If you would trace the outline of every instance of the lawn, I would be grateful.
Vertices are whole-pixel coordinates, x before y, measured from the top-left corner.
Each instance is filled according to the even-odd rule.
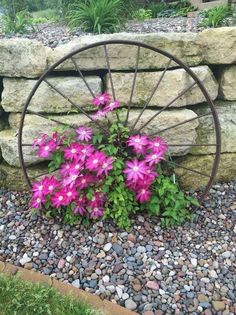
[[[84,302],[74,299],[70,296],[62,296],[54,289],[45,284],[34,284],[20,280],[17,276],[12,277],[0,274],[0,303],[1,307],[0,314],[3,315],[102,315],[102,314],[94,310]]]

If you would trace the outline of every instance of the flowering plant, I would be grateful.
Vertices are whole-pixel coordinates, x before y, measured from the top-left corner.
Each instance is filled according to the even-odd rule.
[[[130,226],[130,215],[138,211],[145,210],[154,215],[160,215],[164,224],[169,225],[180,223],[190,216],[187,208],[196,201],[184,195],[168,176],[164,176],[159,163],[164,160],[169,145],[160,137],[151,138],[144,134],[129,135],[129,129],[119,120],[122,113],[120,101],[111,102],[110,94],[105,93],[99,95],[93,99],[92,103],[98,110],[91,116],[93,121],[98,121],[112,112],[116,112],[116,120],[113,116],[113,123],[110,123],[108,136],[87,126],[81,126],[74,130],[69,128],[60,133],[56,131],[50,136],[43,134],[33,141],[33,146],[36,150],[38,156],[50,159],[49,168],[50,176],[45,176],[39,181],[35,181],[32,186],[32,192],[31,207],[35,209],[44,209],[51,214],[61,214],[67,222],[88,221],[98,219],[112,218],[122,227],[126,228]]]

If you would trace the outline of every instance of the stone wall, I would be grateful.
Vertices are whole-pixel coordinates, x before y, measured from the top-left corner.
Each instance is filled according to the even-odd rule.
[[[236,177],[236,37],[236,28],[209,29],[197,34],[187,33],[129,34],[125,33],[82,37],[52,50],[38,42],[25,39],[0,39],[0,90],[1,94],[0,117],[0,185],[15,189],[25,189],[25,185],[20,168],[17,144],[17,135],[21,112],[27,97],[41,75],[52,65],[67,54],[86,45],[103,40],[118,39],[139,41],[167,51],[185,62],[203,83],[217,108],[221,125],[222,139],[222,151],[220,168],[217,176],[218,180],[229,180]],[[103,47],[98,47],[74,56],[55,68],[47,81],[59,89],[67,98],[63,98],[45,82],[41,83],[29,106],[31,112],[26,115],[23,133],[24,143],[30,143],[42,131],[50,133],[57,124],[54,119],[71,125],[88,124],[88,119],[80,113],[76,112],[69,99],[87,110],[92,96],[76,70],[74,61],[79,66],[95,95],[105,89],[111,93],[111,86]],[[170,108],[162,112],[142,130],[146,133],[151,134],[179,123],[177,128],[165,130],[161,135],[170,143],[179,145],[170,147],[170,153],[179,165],[210,175],[215,148],[211,146],[190,146],[194,144],[211,144],[216,142],[213,119],[210,115],[195,119],[210,111],[201,90],[196,85],[171,104]],[[168,62],[169,58],[145,49],[140,49],[139,70],[135,87],[129,123],[135,122],[143,105],[150,95]],[[107,47],[116,97],[127,104],[132,86],[137,53],[137,46],[112,44]],[[137,126],[141,126],[157,112],[193,83],[193,79],[172,60],[167,72]],[[176,170],[184,187],[198,187],[205,184],[207,179],[195,173],[191,173],[178,166]],[[25,146],[24,151],[25,161],[32,176],[45,170],[44,163],[33,153],[31,147]],[[48,119],[38,115],[46,115]]]

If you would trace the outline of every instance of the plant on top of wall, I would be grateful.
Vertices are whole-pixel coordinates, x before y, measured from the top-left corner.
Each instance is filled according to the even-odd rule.
[[[131,215],[141,211],[146,211],[151,215],[156,215],[160,216],[163,226],[170,226],[184,222],[187,218],[191,218],[189,207],[197,204],[197,200],[191,198],[182,192],[171,176],[166,176],[162,170],[161,163],[166,157],[169,145],[160,137],[152,138],[144,134],[135,134],[129,135],[129,129],[121,122],[124,118],[120,101],[111,101],[110,94],[104,93],[94,98],[92,102],[97,111],[91,116],[93,121],[99,122],[106,117],[109,121],[109,131],[107,135],[89,126],[81,126],[76,129],[67,128],[61,132],[56,131],[51,136],[43,134],[33,142],[33,146],[36,150],[39,157],[50,159],[49,168],[50,176],[45,176],[39,181],[33,183],[32,191],[31,208],[39,209],[51,216],[61,216],[67,222],[71,223],[84,222],[88,223],[93,220],[111,218],[122,228],[129,228],[131,224]]]
[[[114,32],[122,24],[123,20],[123,1],[119,0],[89,0],[85,1],[78,1],[69,5],[66,17],[68,24],[71,28],[79,27],[86,31],[95,33]]]

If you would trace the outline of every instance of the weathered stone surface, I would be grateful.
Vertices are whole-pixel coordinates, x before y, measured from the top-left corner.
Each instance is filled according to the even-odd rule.
[[[211,174],[214,157],[214,155],[203,155],[195,156],[189,155],[180,159],[178,162],[181,166],[195,170],[206,174],[210,176]],[[236,175],[236,153],[222,153],[221,156],[220,164],[216,179],[220,182],[221,181],[229,181],[235,179]],[[188,189],[191,188],[198,188],[206,185],[209,179],[203,176],[202,176],[179,167],[175,169],[178,178],[182,186],[183,187]]]
[[[5,111],[10,112],[21,112],[28,96],[36,83],[36,80],[17,79],[9,78],[4,78],[3,82],[4,88],[2,96],[2,102],[1,104]],[[58,113],[65,113],[75,108],[70,102],[50,87],[44,82],[42,82],[31,101],[28,108],[29,109],[35,112]],[[74,103],[81,106],[87,104],[91,104],[92,97],[90,93],[82,79],[77,77],[69,76],[67,77],[52,77],[48,78],[48,81],[59,90]],[[101,78],[92,76],[87,78],[88,83],[95,94],[98,94],[101,90]]]
[[[55,48],[48,56],[49,65],[51,65],[69,53],[93,43],[106,40],[128,40],[141,42],[169,52],[192,66],[200,64],[202,60],[201,48],[196,39],[197,35],[193,33],[156,33],[146,34],[118,33],[116,34],[105,34],[93,36],[84,36],[74,40],[67,44]],[[137,47],[133,45],[111,44],[107,45],[111,69],[121,70],[122,69],[133,69],[136,63]],[[100,46],[75,55],[74,58],[81,69],[102,69],[107,68],[104,51],[104,47]],[[142,48],[140,51],[139,69],[159,69],[165,67],[168,61],[168,58],[150,50]],[[56,69],[59,70],[75,70],[75,67],[71,60],[68,60]],[[173,61],[170,66],[177,66]]]
[[[173,70],[167,71],[160,84],[157,90],[150,101],[150,106],[159,106],[163,107],[173,100],[182,92],[191,86],[195,81],[182,69]],[[140,72],[137,76],[135,88],[132,101],[135,104],[143,104],[147,101],[154,90],[156,85],[162,74],[162,72]],[[133,81],[134,73],[113,73],[112,75],[113,83],[115,88],[116,98],[125,103],[129,103]],[[206,66],[200,66],[192,69],[205,86],[210,95],[213,100],[218,96],[218,85],[210,69]],[[178,107],[200,103],[205,101],[205,98],[198,86],[195,86],[169,106],[174,107]],[[111,86],[109,76],[107,76],[107,82],[108,90],[111,94]]]
[[[0,180],[1,186],[10,189],[20,191],[27,189],[28,189],[28,187],[24,178],[22,170],[19,168],[13,167],[8,165],[4,163],[3,163],[1,164],[0,165]],[[31,177],[33,177],[43,173],[47,171],[46,167],[42,165],[36,165],[38,166],[34,166],[27,168],[28,174]]]
[[[170,144],[194,144],[197,136],[196,131],[198,124],[198,119],[197,119],[174,128],[170,128],[170,129],[160,133],[159,132],[163,129],[170,127],[183,122],[190,119],[197,117],[197,116],[193,111],[186,109],[179,109],[181,110],[172,109],[174,110],[164,111],[157,116],[148,124],[142,130],[143,134],[153,135],[151,134],[159,135],[163,138]],[[143,114],[139,120],[135,128],[137,130],[150,120],[157,111],[153,110],[145,110]],[[191,147],[183,146],[169,146],[169,152],[173,155],[183,155],[188,153]],[[129,120],[129,126],[132,126],[135,122],[139,115],[140,111],[135,111],[133,110],[130,115]]]
[[[236,62],[236,27],[223,27],[219,28],[206,29],[198,34],[197,39],[198,44],[201,46],[203,57],[203,61],[210,64],[230,64]]]
[[[158,135],[158,131],[193,118],[198,117],[193,111],[186,109],[172,109],[174,110],[165,111],[160,114],[151,121],[143,130],[144,133]],[[198,118],[192,121],[166,131],[160,135],[169,143],[176,144],[194,144],[197,136],[196,131],[198,124]],[[23,143],[32,143],[32,140],[37,137],[40,133],[44,132],[51,133],[56,126],[55,122],[33,115],[26,115],[25,120],[25,126],[23,132]],[[71,115],[56,116],[57,120],[76,126],[90,123],[89,119],[83,115],[78,115],[75,114]],[[137,123],[136,130],[146,123],[158,111],[152,110],[145,110],[145,111]],[[176,155],[187,154],[191,147],[181,146],[170,147],[170,153]],[[20,114],[15,114],[11,113],[9,116],[9,123],[11,127],[16,130],[18,129],[20,118]],[[132,110],[130,113],[128,126],[132,126],[140,114],[140,110]]]
[[[13,38],[15,39],[0,39],[0,76],[17,77],[26,77],[31,78],[38,77],[44,72],[47,67],[47,55],[51,49],[48,47],[46,47],[41,43],[37,41],[25,39]]]
[[[228,66],[230,67],[225,67],[221,73],[220,78],[220,94],[223,99],[228,100],[236,100],[236,88],[235,90],[236,82],[236,66]]]
[[[19,157],[18,146],[18,138],[15,131],[13,130],[5,130],[0,132],[0,146],[2,154],[2,158],[10,165],[13,166],[20,167]],[[37,157],[35,152],[34,152],[30,146],[28,148],[28,146],[23,148],[25,165],[26,164],[27,165],[35,164],[41,161],[43,161],[43,159]],[[29,131],[24,138],[27,144],[28,143],[32,143],[32,134],[34,134],[34,130],[33,125],[32,127]]]
[[[236,102],[220,101],[215,101],[214,104],[215,104],[219,119],[221,131],[221,152],[236,152]],[[199,127],[197,128],[197,132],[198,136],[196,142],[198,144],[216,144],[216,132],[214,120],[212,115],[208,115],[199,119]],[[201,147],[195,147],[191,150],[191,154],[208,154],[216,152],[216,147],[212,146],[205,146]],[[202,115],[206,113],[210,112],[210,108],[206,105],[202,105],[201,107],[194,109],[198,116]]]

